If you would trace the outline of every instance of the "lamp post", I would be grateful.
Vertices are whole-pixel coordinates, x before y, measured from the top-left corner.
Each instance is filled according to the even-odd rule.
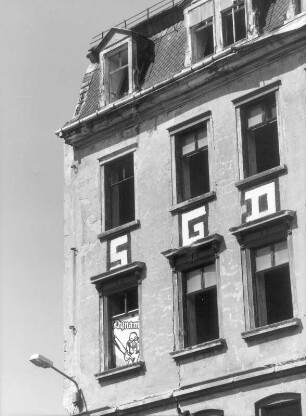
[[[52,361],[45,357],[39,354],[34,354],[30,357],[29,361],[33,363],[35,365],[42,368],[50,368],[69,380],[76,386],[77,390],[77,392],[73,393],[72,397],[72,401],[73,405],[78,407],[80,409],[82,405],[82,392],[78,385],[78,383],[71,377],[70,377],[55,367],[54,366]]]

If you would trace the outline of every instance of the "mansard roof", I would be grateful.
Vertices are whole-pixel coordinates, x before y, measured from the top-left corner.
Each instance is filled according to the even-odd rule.
[[[183,0],[173,6],[139,23],[128,29],[115,27],[111,29],[97,45],[91,49],[88,56],[91,61],[83,79],[76,111],[72,119],[66,125],[74,124],[78,121],[101,110],[101,103],[102,69],[98,57],[100,51],[127,37],[145,38],[154,45],[146,71],[141,78],[141,82],[136,91],[145,90],[171,78],[185,69],[186,35],[186,31],[183,12],[186,7],[199,0]],[[283,26],[286,18],[285,13],[288,4],[287,0],[273,0],[267,1],[255,0],[263,4],[263,12],[261,16],[261,35],[252,42],[248,40],[244,42],[246,47],[250,47],[255,42],[259,41],[272,31],[284,36],[286,30]],[[294,24],[287,26],[287,34],[290,26],[295,30]],[[235,44],[233,50],[238,49]]]

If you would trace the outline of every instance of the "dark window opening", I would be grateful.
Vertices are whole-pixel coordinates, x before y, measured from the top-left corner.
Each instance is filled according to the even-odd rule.
[[[187,132],[178,137],[177,157],[178,201],[184,201],[190,199],[210,191],[209,178],[208,143],[207,123],[205,126]]]
[[[106,204],[105,208],[106,214],[106,229],[108,229],[116,227],[134,220],[135,218],[134,184],[133,153],[126,156],[105,166],[105,178],[106,190],[105,188]]]
[[[257,10],[258,15],[258,19],[259,29],[261,33],[271,31],[283,25],[285,20],[288,13],[295,15],[301,13],[301,8],[299,0],[292,0],[288,1],[280,0],[257,0],[254,4],[254,9]]]
[[[217,303],[217,286],[215,264],[211,264],[201,268],[192,270],[186,273],[185,278],[185,340],[186,346],[191,346],[219,338],[218,306]]]
[[[302,416],[301,406],[301,402],[295,402],[291,403],[281,403],[271,406],[262,408],[260,416]]]
[[[293,312],[291,288],[289,264],[287,241],[282,241],[258,249],[254,251],[254,285],[255,323],[257,327],[267,325],[289,319],[293,317]]]
[[[128,46],[125,49],[108,57],[109,81],[109,102],[112,102],[120,98],[121,98],[129,92],[129,79],[128,56]]]
[[[222,20],[223,42],[224,46],[228,46],[245,38],[246,38],[246,28],[245,13],[244,2],[240,2],[228,10],[222,13]]]
[[[244,120],[243,119],[244,131],[243,137],[244,157],[244,166],[245,176],[250,176],[280,165],[277,118],[276,113],[276,106],[275,95],[273,94],[249,106],[245,107],[243,114]]]
[[[194,60],[199,60],[214,53],[214,36],[213,21],[214,20],[210,19],[199,25],[194,29],[195,43],[195,47],[196,51]]]
[[[129,364],[132,364],[139,361],[140,348],[139,339],[139,322],[138,299],[138,287],[133,287],[124,291],[108,296],[108,336],[108,368],[114,368]]]

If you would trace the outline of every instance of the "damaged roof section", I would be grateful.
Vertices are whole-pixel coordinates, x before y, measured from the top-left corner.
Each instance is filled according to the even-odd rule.
[[[188,63],[188,48],[193,48],[192,27],[188,27],[188,19],[185,9],[189,10],[195,5],[202,4],[200,0],[186,0],[182,1],[165,2],[173,5],[127,29],[115,27],[108,31],[96,45],[90,49],[88,57],[91,61],[83,79],[77,105],[72,120],[66,123],[66,127],[105,108],[112,103],[131,96],[135,93],[154,87],[180,73],[194,63],[194,59]],[[299,0],[237,0],[232,3],[234,8],[237,3],[240,8],[252,4],[253,11],[257,28],[257,37],[275,30],[301,12]],[[230,2],[221,0],[213,0],[217,11],[219,2],[221,7],[220,19],[222,19],[222,7]],[[221,43],[218,47],[215,43],[213,55],[226,47]],[[238,44],[248,44],[251,39],[245,38]],[[218,19],[218,15],[215,11],[214,19]]]

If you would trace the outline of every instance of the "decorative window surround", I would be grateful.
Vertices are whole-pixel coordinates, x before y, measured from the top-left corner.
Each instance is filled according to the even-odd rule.
[[[226,347],[226,343],[225,339],[221,338],[218,339],[210,341],[208,341],[204,343],[193,346],[178,350],[170,352],[170,354],[174,360],[179,361],[194,355],[196,355],[210,352],[225,348]]]
[[[261,339],[275,334],[281,332],[290,332],[297,329],[301,326],[301,320],[298,318],[293,318],[288,320],[267,325],[250,330],[242,332],[242,338],[247,342],[255,340],[260,338]]]
[[[275,168],[285,166],[281,164],[284,159],[283,148],[282,110],[279,95],[281,81],[277,80],[268,84],[232,101],[236,108],[237,129],[238,137],[239,169],[241,179],[254,178],[260,178],[259,173],[269,172]],[[270,146],[265,149],[265,137],[270,137]],[[269,150],[269,157],[265,156]]]
[[[244,236],[249,233],[253,231],[262,229],[266,227],[267,225],[271,226],[280,223],[285,223],[288,230],[292,227],[287,222],[292,220],[295,216],[295,211],[289,210],[283,210],[267,216],[258,220],[253,221],[249,222],[237,227],[230,228],[231,234],[235,235],[239,243],[244,248],[245,242]]]
[[[136,274],[139,278],[141,274],[145,267],[145,263],[141,262],[134,262],[127,265],[117,268],[116,269],[99,274],[90,278],[92,284],[104,284],[112,280],[126,276],[126,275],[135,274]]]
[[[213,145],[211,111],[207,111],[191,119],[186,120],[168,129],[170,136],[171,143],[172,163],[171,173],[172,179],[172,202],[174,210],[179,207],[194,200],[198,202],[196,198],[200,197],[204,197],[213,191],[213,164],[211,163],[213,151]],[[198,174],[197,183],[195,189],[195,177],[191,183],[191,166],[186,161],[192,157],[195,163],[199,163],[199,157],[204,170]],[[207,182],[199,189],[200,180],[202,184],[203,178]],[[193,134],[194,142],[188,145],[188,142]],[[193,187],[190,186],[193,182]]]
[[[141,338],[141,307],[142,301],[141,290],[141,286],[145,264],[141,262],[136,262],[102,273],[91,278],[91,283],[95,284],[97,290],[99,294],[100,301],[99,311],[100,309],[100,368],[101,372],[96,375],[98,380],[109,379],[124,374],[131,375],[140,370],[144,369]],[[124,326],[125,322],[128,326]]]
[[[287,173],[287,166],[285,165],[279,165],[279,166],[272,168],[268,170],[246,178],[242,180],[236,182],[235,185],[239,190],[247,188],[254,185],[262,183],[268,180],[272,179],[281,175]]]
[[[200,239],[188,246],[182,247],[178,249],[171,249],[162,253],[169,261],[171,267],[176,276],[174,280],[174,313],[175,329],[174,333],[175,337],[175,351],[171,353],[174,359],[178,359],[195,354],[200,353],[207,352],[213,349],[221,348],[224,344],[222,337],[222,327],[219,268],[219,248],[223,237],[217,233]],[[194,307],[195,302],[201,305],[202,315],[195,311]],[[206,328],[208,321],[202,321],[206,312],[209,317],[211,326]],[[199,332],[199,326],[204,325],[205,329],[204,332]],[[194,318],[190,320],[191,315],[194,314]],[[202,292],[203,296],[199,297]]]
[[[216,192],[212,191],[188,200],[175,205],[168,210],[172,213],[170,214],[176,214],[176,213],[185,211],[198,206],[198,205],[202,205],[208,202],[216,199]]]
[[[140,222],[139,220],[135,220],[130,222],[111,229],[98,234],[97,238],[101,240],[102,241],[108,240],[110,238],[129,232],[127,231],[131,231],[140,227]]]
[[[236,236],[237,240],[241,247],[241,258],[244,294],[244,299],[246,327],[246,338],[252,338],[268,333],[274,333],[288,327],[281,325],[284,322],[294,322],[289,327],[297,325],[294,317],[298,315],[294,277],[294,265],[292,241],[292,223],[296,212],[287,210],[278,212],[260,219],[230,229],[231,233]],[[267,290],[274,294],[275,278],[279,278],[281,283],[287,289],[283,293],[284,297],[277,297],[273,304],[270,297],[266,298],[265,294],[266,286],[262,286],[267,279],[271,279]]]
[[[95,374],[96,379],[101,383],[102,382],[110,380],[119,377],[132,376],[137,375],[144,371],[145,369],[145,364],[143,361],[139,361],[139,362],[125,366],[111,369],[105,371],[100,373]]]
[[[161,253],[168,259],[171,267],[175,270],[178,268],[181,269],[190,268],[190,262],[194,261],[193,265],[197,264],[195,256],[197,252],[201,249],[205,250],[212,258],[219,253],[219,246],[223,238],[222,236],[216,233],[199,240],[189,246],[182,247],[177,249],[170,249],[165,251]],[[205,261],[205,257],[201,257],[200,261],[203,262],[203,258]]]

